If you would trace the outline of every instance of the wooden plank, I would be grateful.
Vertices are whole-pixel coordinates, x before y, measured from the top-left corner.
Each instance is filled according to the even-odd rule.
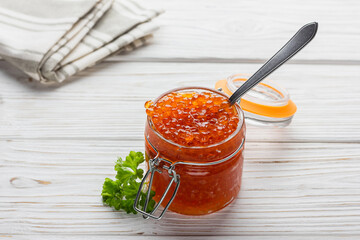
[[[195,85],[213,87],[216,81],[233,73],[251,73],[258,68],[259,64],[163,63],[120,63],[116,62],[100,64],[81,73],[66,84],[60,87],[46,87],[33,83],[26,82],[27,77],[17,71],[4,62],[0,62],[0,114],[0,139],[119,139],[132,141],[143,139],[143,133],[145,117],[143,105],[145,101],[154,98],[163,92],[176,87]],[[360,142],[360,101],[359,97],[360,89],[358,77],[360,73],[360,68],[356,66],[302,65],[286,65],[271,76],[277,82],[287,88],[298,107],[298,111],[291,125],[285,128],[261,128],[248,125],[247,141],[288,142]]]
[[[150,8],[158,7],[167,11],[157,20],[160,29],[154,34],[154,38],[149,46],[143,47],[128,54],[114,56],[109,60],[180,62],[227,62],[234,63],[263,62],[270,57],[293,36],[300,27],[309,22],[315,21],[319,22],[319,31],[313,42],[290,62],[301,63],[351,64],[360,65],[360,49],[357,44],[360,40],[360,31],[358,27],[360,23],[360,2],[355,0],[320,0],[314,1],[308,0],[300,1],[276,0],[270,1],[262,0],[244,1],[228,0],[225,5],[222,0],[200,0],[196,1],[188,0],[174,0],[170,1],[154,0],[145,1]]]
[[[0,236],[4,239],[13,239],[15,238],[20,240],[35,239],[39,240],[48,239],[56,240],[61,239],[73,240],[74,239],[84,239],[91,240],[100,239],[104,239],[105,236],[107,240],[119,239],[119,236],[107,235],[99,235],[95,236],[89,235],[82,235],[78,234],[74,236],[75,235],[65,235],[67,234],[59,235],[50,235],[43,234],[39,235],[10,235]],[[171,240],[176,240],[180,239],[189,240],[215,240],[219,239],[219,236],[145,236],[149,240],[164,240],[162,239]],[[311,240],[320,240],[324,239],[331,240],[352,240],[355,236],[338,235],[338,236],[329,235],[327,236],[311,236]],[[281,240],[287,240],[290,238],[287,236],[278,236],[274,237],[270,236],[261,236],[261,240],[274,240],[272,239]],[[121,236],[122,239],[131,240],[137,240],[146,238],[144,236],[125,236],[127,237]],[[241,240],[258,240],[260,236],[241,236]],[[239,239],[239,236],[221,236],[221,239],[235,240]],[[303,240],[305,236],[294,236],[290,239],[297,240]]]
[[[355,0],[339,1],[335,0],[301,1],[276,0],[270,1],[263,0],[245,1],[227,1],[225,5],[222,0],[215,0],[211,1],[205,0],[194,1],[190,0],[165,1],[159,0],[148,0],[148,5],[152,7],[157,6],[163,7],[166,11],[158,20],[161,28],[155,33],[152,45],[137,50],[125,56],[121,55],[115,57],[115,59],[140,61],[174,61],[219,62],[261,62],[273,55],[300,27],[309,22],[315,21],[319,22],[318,34],[311,44],[293,59],[298,62],[326,63],[339,62],[350,64],[360,64],[360,49],[357,45],[360,41],[359,17],[360,7],[360,2]]]
[[[337,236],[360,236],[360,192],[359,188],[360,172],[360,145],[345,143],[261,143],[249,142],[246,146],[243,186],[236,202],[218,213],[201,217],[188,217],[170,213],[161,221],[143,220],[141,216],[126,215],[102,206],[100,195],[102,183],[105,177],[114,177],[113,164],[117,156],[124,156],[130,149],[143,150],[143,141],[99,140],[19,140],[0,141],[1,150],[0,165],[1,170],[0,181],[0,234],[9,235],[63,234],[76,235],[130,235],[134,236],[162,235],[166,236],[185,235],[229,235],[272,236],[323,236],[331,234]]]

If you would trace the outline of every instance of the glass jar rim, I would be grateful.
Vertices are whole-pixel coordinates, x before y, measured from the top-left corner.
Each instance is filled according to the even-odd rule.
[[[241,130],[245,124],[245,120],[243,111],[238,103],[235,103],[234,105],[238,114],[238,116],[240,120],[236,129],[236,130],[225,139],[221,141],[214,144],[203,146],[184,146],[166,138],[154,128],[153,124],[150,117],[148,116],[147,115],[148,126],[149,124],[151,130],[160,138],[165,141],[180,148],[189,149],[203,149],[215,147],[223,144],[229,141],[235,137]],[[163,97],[169,94],[169,93],[176,92],[184,90],[203,90],[215,93],[229,99],[229,96],[228,96],[224,93],[217,90],[205,87],[191,86],[187,87],[181,87],[173,89],[170,90],[165,92],[155,99],[154,102],[155,103]]]

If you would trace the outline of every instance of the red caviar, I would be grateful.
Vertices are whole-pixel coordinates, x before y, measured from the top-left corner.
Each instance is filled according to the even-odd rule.
[[[207,214],[219,210],[233,201],[240,190],[243,162],[243,154],[245,135],[245,127],[243,114],[238,104],[230,106],[226,95],[210,88],[190,88],[176,89],[164,94],[153,102],[148,101],[145,105],[148,116],[145,127],[145,150],[147,162],[156,157],[158,152],[160,158],[166,159],[173,163],[178,162],[186,162],[209,163],[222,160],[229,157],[225,162],[203,166],[189,165],[177,165],[174,169],[180,177],[180,186],[174,199],[168,210],[183,214],[192,215]],[[160,171],[155,171],[151,188],[156,192],[155,201],[159,201],[163,195],[171,179],[171,175],[160,164],[158,167]],[[174,184],[162,203],[163,207],[169,201],[174,189]]]
[[[146,112],[153,122],[155,129],[167,139],[184,146],[204,146],[214,144],[220,142],[225,139],[234,132],[238,125],[239,119],[235,108],[229,104],[228,99],[221,95],[216,95],[210,92],[183,91],[179,92],[173,92],[165,95],[154,104],[151,100],[145,103]]]

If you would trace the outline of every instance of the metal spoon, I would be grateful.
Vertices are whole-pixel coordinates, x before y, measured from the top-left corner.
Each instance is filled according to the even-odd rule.
[[[248,91],[260,82],[283,64],[292,57],[304,47],[315,37],[317,30],[318,26],[318,22],[312,22],[302,27],[275,55],[271,58],[256,72],[242,85],[233,93],[229,99],[231,106],[242,96]]]

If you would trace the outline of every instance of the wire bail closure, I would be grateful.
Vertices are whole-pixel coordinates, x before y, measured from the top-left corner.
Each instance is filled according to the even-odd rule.
[[[180,184],[180,177],[174,170],[175,166],[170,161],[163,159],[159,157],[158,151],[157,154],[154,158],[149,160],[149,169],[143,178],[140,185],[134,204],[134,209],[138,212],[142,214],[145,219],[152,218],[157,220],[161,219],[174,199]],[[153,210],[148,214],[146,211],[150,197],[151,188],[153,179],[155,172],[162,173],[162,170],[160,170],[160,164],[162,161],[165,164],[161,168],[162,168],[168,171],[169,176],[171,180],[166,189],[159,202],[155,206]],[[151,174],[149,184],[147,191],[145,204],[143,209],[140,209],[137,207],[141,191],[146,180],[150,173]],[[154,215],[157,210],[167,195],[174,182],[176,184],[175,189],[170,199],[164,208],[162,212],[158,216]]]
[[[174,170],[176,165],[206,166],[216,165],[227,161],[235,156],[243,148],[245,140],[244,136],[240,145],[233,153],[226,157],[220,160],[212,162],[201,163],[197,162],[172,162],[164,158],[160,158],[160,154],[157,150],[151,143],[148,136],[146,134],[146,140],[154,151],[156,152],[156,156],[149,160],[149,169],[146,173],[141,182],[137,193],[133,207],[136,211],[142,214],[144,219],[152,218],[155,219],[160,220],[163,216],[167,210],[174,199],[180,185],[180,175]],[[171,179],[166,189],[159,202],[157,203],[152,211],[148,213],[146,211],[150,198],[150,196],[153,179],[155,172],[162,173],[162,169],[161,171],[160,168],[167,170],[168,174]],[[145,200],[144,208],[140,209],[137,207],[142,189],[145,182],[149,175],[151,174]],[[167,195],[171,187],[174,183],[176,184],[174,190],[170,199],[164,208],[162,212],[158,216],[154,215],[157,210]]]

